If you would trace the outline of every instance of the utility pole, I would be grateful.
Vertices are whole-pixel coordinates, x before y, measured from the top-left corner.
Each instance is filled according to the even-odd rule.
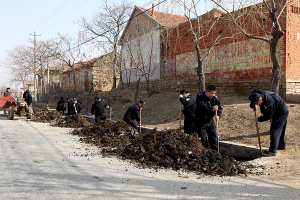
[[[36,33],[35,31],[33,37],[34,35],[34,70],[33,68],[34,72],[34,101],[37,101],[37,97],[36,86],[37,88],[36,79],[36,36],[42,36],[40,35],[36,35]]]
[[[47,56],[47,104],[48,106],[49,96],[50,91],[49,82],[50,82],[49,79],[50,81],[49,77],[50,73],[49,72],[49,65],[48,54]]]

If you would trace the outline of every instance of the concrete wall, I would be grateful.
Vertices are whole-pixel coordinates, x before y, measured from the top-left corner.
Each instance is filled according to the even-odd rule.
[[[143,74],[149,74],[149,80],[161,79],[160,78],[160,30],[154,30],[140,37],[123,44],[122,49],[122,79],[124,83],[129,82],[134,82]],[[144,76],[141,80],[145,80]]]

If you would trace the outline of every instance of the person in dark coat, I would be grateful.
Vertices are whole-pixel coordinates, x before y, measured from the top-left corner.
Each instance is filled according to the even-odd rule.
[[[6,97],[10,96],[10,88],[7,88],[5,94],[4,92],[3,96]],[[4,110],[4,114],[7,114],[7,110]]]
[[[95,123],[100,123],[98,122],[102,121],[106,120],[106,117],[104,111],[105,108],[109,108],[104,100],[102,100],[100,96],[96,96],[95,99],[94,103],[93,104],[91,109],[92,117],[95,117]]]
[[[23,94],[23,101],[25,101],[29,107],[32,103],[32,97],[29,91],[30,90],[26,90]]]
[[[196,99],[190,94],[189,93],[187,89],[184,89],[180,91],[180,94],[179,99],[183,106],[183,108],[182,113],[183,113],[185,118],[184,121],[184,132],[190,134],[194,133],[195,131],[195,119],[196,103]]]
[[[73,112],[72,106],[73,108],[73,102],[72,98],[67,98],[67,103],[68,115],[72,115],[72,110]]]
[[[77,114],[81,112],[81,107],[80,103],[78,103],[76,98],[73,98],[73,101],[69,104],[71,105],[70,107],[70,111],[69,115],[72,115]]]
[[[140,121],[140,116],[139,118],[140,113],[140,109],[145,105],[145,101],[141,100],[138,103],[133,105],[128,108],[123,118],[124,121],[133,127],[137,130],[138,130],[138,126],[137,126],[134,121],[135,119],[138,123],[140,127],[141,126]]]
[[[215,95],[216,93],[216,87],[213,85],[209,85],[205,91],[198,94],[196,100],[196,121],[195,119],[196,128],[198,135],[201,139],[201,141],[204,147],[208,147],[208,143],[210,144],[210,148],[216,150],[218,149],[218,140],[216,132],[216,128],[215,119],[217,122],[220,118],[222,114],[222,110],[223,110],[219,100]],[[216,112],[217,110],[217,114],[216,116]]]
[[[262,116],[255,118],[253,122],[263,122],[271,119],[270,136],[270,146],[268,152],[263,152],[262,156],[266,156],[267,157],[272,156],[276,156],[277,150],[281,150],[286,148],[285,137],[285,132],[287,120],[289,112],[288,108],[283,99],[278,95],[276,93],[264,90],[254,90],[248,99],[251,101],[250,108],[256,110],[256,105],[259,105]]]
[[[60,112],[61,110],[64,115],[64,112],[66,109],[65,101],[62,96],[59,101],[58,100],[56,110]]]

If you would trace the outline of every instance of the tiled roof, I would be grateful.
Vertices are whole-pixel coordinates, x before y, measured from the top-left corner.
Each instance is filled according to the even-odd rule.
[[[79,62],[74,65],[74,69],[82,68],[84,67],[88,67],[92,66],[95,62],[105,56],[106,55],[102,55],[102,56],[96,58],[90,59],[92,60],[83,61]],[[64,69],[63,72],[65,72],[72,71],[71,67],[67,65],[64,65]]]
[[[151,15],[152,11],[151,9],[149,10],[144,8],[138,7],[139,8],[144,12],[161,24],[163,26],[169,27],[176,26],[180,23],[188,21],[186,20],[188,19],[184,16],[177,15],[166,13],[154,11],[154,16]]]

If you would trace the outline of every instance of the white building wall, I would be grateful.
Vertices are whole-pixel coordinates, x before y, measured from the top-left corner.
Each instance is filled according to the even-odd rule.
[[[145,70],[146,74],[149,74],[149,80],[153,80],[160,79],[160,30],[156,30],[146,34],[127,43],[124,43],[122,47],[122,79],[124,83],[128,82],[130,79],[130,82],[136,82],[140,77],[142,73],[140,69]],[[140,80],[144,81],[145,77]]]

